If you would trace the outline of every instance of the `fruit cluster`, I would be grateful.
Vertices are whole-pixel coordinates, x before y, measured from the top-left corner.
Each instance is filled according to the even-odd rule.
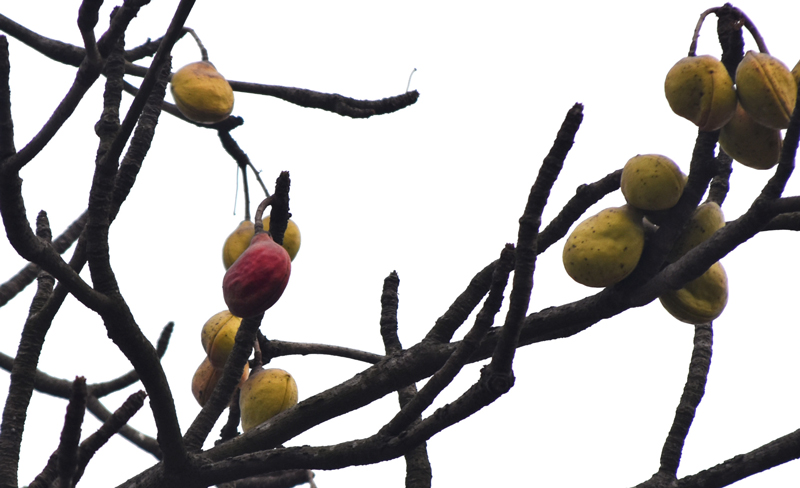
[[[205,405],[222,374],[223,369],[234,346],[236,336],[243,317],[253,316],[264,312],[278,300],[286,286],[291,268],[290,262],[296,255],[300,246],[300,234],[296,224],[290,220],[285,234],[283,247],[276,244],[266,231],[256,232],[254,222],[245,219],[226,240],[223,247],[223,263],[227,271],[223,283],[223,294],[230,309],[215,314],[204,325],[201,332],[201,342],[207,356],[196,372],[192,381],[192,391],[199,404]],[[247,431],[296,404],[298,397],[296,382],[288,372],[277,368],[265,369],[258,363],[251,373],[246,365],[240,383],[239,403],[243,429]],[[261,224],[269,226],[269,216]]]
[[[733,81],[722,62],[710,55],[690,56],[679,60],[668,73],[665,82],[665,92],[668,103],[675,113],[695,123],[702,132],[720,130],[719,143],[723,150],[735,160],[746,166],[757,169],[769,169],[778,163],[782,142],[780,130],[786,129],[796,103],[797,87],[800,82],[800,63],[790,72],[786,65],[768,53],[748,51],[736,69]]]
[[[661,214],[676,204],[682,195],[687,179],[675,162],[665,156],[654,154],[633,156],[624,166],[619,186],[627,204],[621,207],[608,208],[578,224],[566,240],[562,255],[563,264],[569,276],[579,283],[592,287],[606,287],[616,284],[628,276],[637,266],[645,245],[645,227],[658,222]],[[721,314],[727,302],[728,292],[727,278],[721,263],[715,263],[709,270],[680,289],[666,292],[659,299],[666,310],[679,320],[690,323],[707,323]],[[709,201],[698,207],[667,257],[667,262],[674,262],[725,225],[724,217],[718,204]]]
[[[286,288],[291,272],[291,264],[300,249],[300,233],[296,224],[288,219],[282,246],[276,243],[269,232],[270,218],[262,219],[263,212],[273,201],[273,197],[269,197],[260,204],[253,221],[245,219],[224,242],[222,254],[226,271],[222,285],[223,296],[228,309],[213,315],[204,325],[201,332],[201,342],[206,356],[192,378],[192,392],[201,407],[208,402],[223,373],[224,368],[234,348],[236,337],[243,319],[261,315],[276,303]],[[186,29],[195,39],[202,52],[202,60],[185,66],[173,74],[170,86],[177,108],[189,120],[199,124],[214,124],[226,120],[232,112],[234,101],[233,91],[229,83],[208,60],[207,52],[193,30]],[[248,364],[244,365],[239,384],[239,405],[243,430],[247,431],[298,403],[298,392],[296,382],[288,372],[280,369],[263,369],[261,362],[261,355],[256,341],[256,353],[252,372]]]

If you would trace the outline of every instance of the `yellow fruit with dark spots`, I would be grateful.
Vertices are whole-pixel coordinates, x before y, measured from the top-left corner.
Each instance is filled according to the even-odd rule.
[[[629,205],[620,207],[608,208],[578,224],[566,241],[562,256],[563,263],[566,271],[577,282],[590,287],[604,287],[612,285],[627,277],[637,265],[642,253],[644,244],[644,227],[642,213]]]
[[[726,273],[720,262],[717,262],[698,278],[686,284],[683,288],[666,292],[659,297],[661,303],[668,312],[680,321],[692,324],[707,324],[720,316],[726,306],[728,298],[728,282]]]
[[[228,82],[209,61],[199,61],[185,66],[173,74],[170,85],[176,106],[187,119],[200,124],[211,124],[223,121],[232,113],[234,102],[234,96],[232,88]]]
[[[241,387],[239,404],[241,412],[242,429],[246,432],[255,427],[265,422],[279,413],[297,404],[298,400],[298,391],[296,382],[290,374],[282,369],[274,368],[270,369],[260,369],[254,370],[248,379]]]
[[[624,166],[620,182],[621,190],[628,204],[642,210],[651,211],[665,210],[674,206],[681,197],[686,180],[685,176],[676,163],[666,156],[654,154],[646,154],[633,157]]]
[[[709,238],[718,230],[725,226],[725,222],[724,215],[719,205],[715,202],[708,202],[700,205],[696,208],[692,216],[673,246],[673,248],[667,258],[667,261],[672,262],[677,260],[695,247]]]
[[[737,99],[736,92],[733,87],[733,82],[723,64],[713,56],[703,55],[683,58],[670,69],[665,80],[665,95],[672,110],[677,114],[693,122],[702,131],[713,131],[722,127],[731,117],[736,107]]]
[[[767,127],[775,129],[784,129],[788,127],[790,117],[794,109],[797,95],[797,83],[789,70],[782,62],[768,54],[748,51],[738,66],[736,73],[736,84],[739,101],[744,109],[755,121]]]
[[[230,311],[226,310],[216,314],[209,319],[204,325],[201,332],[201,343],[212,365],[218,368],[223,368],[233,348],[235,341],[235,337],[242,320],[242,318],[232,315]]]
[[[748,167],[756,169],[770,169],[778,163],[782,147],[782,139],[780,130],[767,127],[755,121],[739,104],[735,116],[721,129],[719,137],[719,143],[721,147],[731,158]]]

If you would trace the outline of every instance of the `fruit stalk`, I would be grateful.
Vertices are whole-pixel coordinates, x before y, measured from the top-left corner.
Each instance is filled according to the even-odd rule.
[[[201,60],[206,62],[209,60],[208,53],[205,47],[199,37],[196,33],[192,28],[184,27],[184,31],[189,33],[193,37],[199,48],[201,52]]]

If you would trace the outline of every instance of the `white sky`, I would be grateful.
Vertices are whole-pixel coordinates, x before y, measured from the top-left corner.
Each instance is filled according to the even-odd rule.
[[[533,2],[268,2],[199,2],[186,24],[198,31],[219,71],[229,79],[299,87],[366,100],[402,94],[414,67],[411,87],[422,94],[415,105],[393,114],[358,121],[256,95],[237,94],[234,112],[246,122],[232,133],[271,186],[281,169],[292,172],[291,209],[304,237],[285,296],[266,316],[262,330],[270,338],[341,345],[382,353],[378,326],[382,280],[394,269],[400,274],[400,337],[405,346],[416,344],[478,270],[497,257],[504,243],[516,240],[516,226],[537,171],[569,107],[583,102],[585,119],[544,215],[546,224],[582,183],[592,182],[617,169],[637,153],[662,153],[687,170],[697,129],[670,111],[663,94],[663,79],[670,67],[687,53],[698,15],[713,4],[698,2],[562,2],[539,7]],[[573,338],[525,347],[516,355],[516,387],[494,404],[428,442],[435,486],[633,486],[656,472],[661,449],[686,378],[693,328],[674,320],[655,302],[600,323]],[[184,431],[199,410],[190,390],[191,376],[203,357],[199,328],[223,308],[221,244],[242,218],[242,197],[233,216],[236,166],[214,134],[164,114],[151,150],[132,193],[111,230],[112,262],[123,293],[146,335],[154,341],[168,320],[177,325],[164,361]],[[715,324],[714,355],[705,396],[686,443],[679,476],[690,475],[797,429],[800,397],[795,386],[800,368],[794,277],[798,270],[796,234],[784,232],[757,236],[723,260],[731,284],[729,307]],[[57,235],[86,207],[96,147],[93,126],[102,109],[102,83],[97,83],[51,145],[22,171],[28,216],[46,209]],[[63,379],[85,374],[90,383],[111,379],[130,369],[95,317],[69,298],[47,337],[40,368]],[[75,68],[60,66],[11,39],[12,104],[18,149],[34,135],[72,84]],[[66,402],[36,393],[33,398],[22,449],[20,482],[26,485],[41,469],[58,442]],[[800,57],[796,23],[800,3],[745,0],[737,3],[758,26],[772,54],[792,67]],[[371,435],[397,411],[397,396],[391,396],[297,437],[289,445],[325,445]],[[75,21],[79,2],[3,2],[0,13],[49,37],[81,44]],[[573,301],[598,291],[571,282],[560,263],[561,241],[539,257],[530,312]],[[288,357],[272,362],[295,375],[302,400],[351,377],[365,365],[333,357]],[[152,464],[153,459],[122,439],[115,439],[92,460],[83,479],[84,486],[114,486]],[[372,466],[316,473],[319,487],[403,487],[403,459]],[[736,165],[724,210],[729,221],[744,212],[771,174]],[[178,2],[161,0],[143,8],[126,36],[129,47],[162,35]],[[13,355],[34,288],[30,287],[3,310],[1,351]],[[737,488],[793,486],[800,477],[800,464],[795,462],[736,484]],[[0,245],[0,280],[5,280],[25,264],[4,241]],[[719,56],[714,16],[702,31],[698,52]],[[435,406],[456,397],[476,379],[480,365],[472,365]],[[173,67],[200,59],[189,36],[175,46]],[[152,436],[156,434],[147,407],[130,422]],[[589,210],[590,214],[625,202],[617,191]],[[137,387],[104,399],[112,411]],[[102,7],[100,34],[114,2]],[[9,376],[1,374],[0,400],[4,400]],[[88,414],[85,435],[100,425]],[[794,181],[785,194],[799,194]]]

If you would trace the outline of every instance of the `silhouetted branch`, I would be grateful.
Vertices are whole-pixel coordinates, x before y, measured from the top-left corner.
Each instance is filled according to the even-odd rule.
[[[86,408],[87,396],[85,377],[77,377],[74,382],[66,413],[65,420],[58,449],[58,475],[61,488],[67,488],[72,486],[75,473],[77,472],[78,456],[77,452],[81,434],[81,429]]]
[[[13,277],[6,282],[0,285],[0,308],[4,305],[18,294],[34,280],[40,271],[39,267],[33,263],[29,263]],[[85,212],[76,220],[57,238],[52,243],[54,250],[60,254],[64,253],[77,239],[80,235],[88,218],[88,214]]]
[[[156,459],[161,460],[163,456],[162,452],[156,439],[142,433],[126,424],[119,428],[118,433],[124,438],[144,451],[153,455]],[[87,409],[96,417],[103,422],[107,422],[112,418],[113,414],[94,396],[89,396],[87,404]]]
[[[696,410],[703,396],[711,361],[713,334],[711,324],[695,325],[694,346],[691,357],[688,377],[675,416],[673,423],[662,450],[660,471],[669,475],[672,479],[676,477],[685,440],[695,416]]]
[[[398,334],[398,322],[397,315],[399,303],[398,293],[399,279],[396,271],[392,271],[385,279],[381,299],[380,330],[385,349],[387,355],[402,352],[402,347]],[[426,444],[423,442],[405,454],[406,468],[405,488],[430,488],[432,476],[431,467]],[[398,390],[399,402],[401,409],[407,406],[418,393],[415,383]],[[421,415],[411,416],[410,421],[421,421]]]
[[[722,488],[747,477],[793,460],[800,459],[800,429],[793,432],[768,443],[750,452],[729,459],[722,463],[693,475],[687,476],[678,480],[677,488]]]

